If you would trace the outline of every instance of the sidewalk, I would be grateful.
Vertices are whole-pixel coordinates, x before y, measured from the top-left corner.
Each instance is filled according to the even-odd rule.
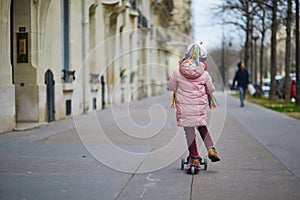
[[[183,130],[176,128],[175,111],[170,108],[170,95],[166,95],[147,99],[122,105],[87,115],[78,116],[73,119],[56,122],[40,128],[21,132],[12,132],[0,135],[0,199],[87,199],[129,199],[223,199],[300,199],[299,158],[299,140],[297,136],[300,122],[249,103],[243,108],[239,107],[238,99],[227,97],[226,101],[220,100],[221,107],[210,113],[211,124],[218,123],[221,128],[224,122],[222,116],[226,116],[222,134],[218,134],[214,125],[210,127],[222,160],[218,163],[209,163],[207,171],[202,171],[197,175],[189,175],[180,169],[180,158],[186,155],[186,145]]]
[[[239,106],[239,99],[229,96],[228,100],[229,113],[235,117],[249,132],[253,136],[269,150],[273,154],[295,175],[300,179],[300,120],[295,119],[281,113],[276,112],[268,109],[265,109],[255,104],[247,103],[246,107],[242,109]]]
[[[38,128],[46,125],[48,123],[37,123],[31,122],[33,123],[29,122],[20,122],[22,123],[17,123],[15,128],[13,129],[16,131],[22,131],[29,130],[34,128]]]
[[[277,128],[281,123],[277,122],[275,118],[279,118],[284,123],[295,123],[294,125],[299,127],[299,122],[281,115],[276,116],[276,112],[270,114],[268,110],[252,104],[246,103],[245,108],[240,108],[238,99],[228,96],[227,102],[228,110],[224,130],[217,144],[218,151],[222,157],[222,162],[214,165],[206,172],[201,173],[201,176],[194,176],[193,193],[192,199],[199,197],[202,199],[250,199],[300,199],[300,180],[293,173],[297,173],[299,168],[292,171],[285,166],[279,157],[275,157],[272,151],[281,152],[282,148],[276,148],[282,141],[276,141],[275,138],[282,133]],[[264,141],[260,140],[269,127],[273,125],[272,134],[273,138],[263,137]],[[284,156],[288,157],[295,156],[295,163],[300,161],[296,153]],[[271,151],[264,146],[264,143],[270,144],[272,141]],[[252,132],[259,129],[264,131]],[[296,137],[295,144],[293,146],[298,144]],[[300,150],[298,146],[295,150]],[[273,122],[271,125],[267,122]],[[290,127],[292,131],[294,127]],[[288,146],[284,151],[288,150]]]

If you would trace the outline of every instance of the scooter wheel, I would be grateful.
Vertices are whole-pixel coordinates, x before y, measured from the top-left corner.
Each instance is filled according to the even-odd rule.
[[[191,166],[190,171],[191,174],[195,174],[196,173],[196,169],[195,166]]]
[[[185,169],[184,168],[185,160],[183,157],[181,160],[181,170]]]
[[[204,158],[204,170],[207,170],[208,164],[208,162],[206,158]]]

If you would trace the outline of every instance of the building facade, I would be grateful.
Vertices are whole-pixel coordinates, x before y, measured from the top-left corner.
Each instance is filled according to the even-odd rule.
[[[170,29],[173,31],[171,35],[170,33],[171,39],[167,48],[171,51],[173,52],[172,56],[169,56],[169,74],[171,74],[174,69],[174,68],[178,67],[178,62],[185,54],[186,48],[193,42],[194,42],[192,23],[192,11],[191,13],[192,0],[177,0],[174,4],[174,8],[172,12],[172,19],[170,23]]]
[[[168,66],[171,54],[165,44],[172,39],[164,28],[170,28],[173,18],[174,0],[84,0],[80,1],[62,0],[2,0],[0,4],[1,41],[0,70],[0,133],[13,130],[17,123],[29,122],[40,123],[49,122],[107,107],[111,105],[140,99],[166,92],[165,84],[168,77],[168,70],[164,66]]]

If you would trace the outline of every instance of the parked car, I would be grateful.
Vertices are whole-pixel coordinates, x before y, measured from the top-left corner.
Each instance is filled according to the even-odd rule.
[[[263,79],[262,90],[264,94],[264,96],[268,97],[269,95],[270,88],[271,84],[271,79],[269,78],[265,78]],[[279,93],[279,86],[282,82],[283,77],[281,75],[277,75],[276,77],[275,75],[276,85],[276,95],[280,94]]]
[[[296,75],[293,73],[291,73],[290,76],[290,82],[289,86],[290,94],[290,99],[296,98]],[[280,85],[279,86],[279,97],[285,99],[285,76],[282,80]]]

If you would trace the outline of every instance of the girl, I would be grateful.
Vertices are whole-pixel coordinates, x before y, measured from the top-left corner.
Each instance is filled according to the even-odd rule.
[[[213,97],[212,94],[215,89],[214,85],[212,84],[212,80],[209,74],[205,69],[207,69],[207,65],[205,61],[206,55],[202,53],[200,45],[193,43],[189,47],[184,58],[179,62],[179,68],[174,71],[168,83],[168,88],[173,91],[176,95],[175,99],[176,111],[177,125],[184,128],[186,136],[191,164],[199,168],[199,155],[197,150],[195,126],[199,132],[202,138],[208,151],[208,157],[214,162],[221,161],[214,147],[214,144],[207,128],[206,104],[209,97]]]

